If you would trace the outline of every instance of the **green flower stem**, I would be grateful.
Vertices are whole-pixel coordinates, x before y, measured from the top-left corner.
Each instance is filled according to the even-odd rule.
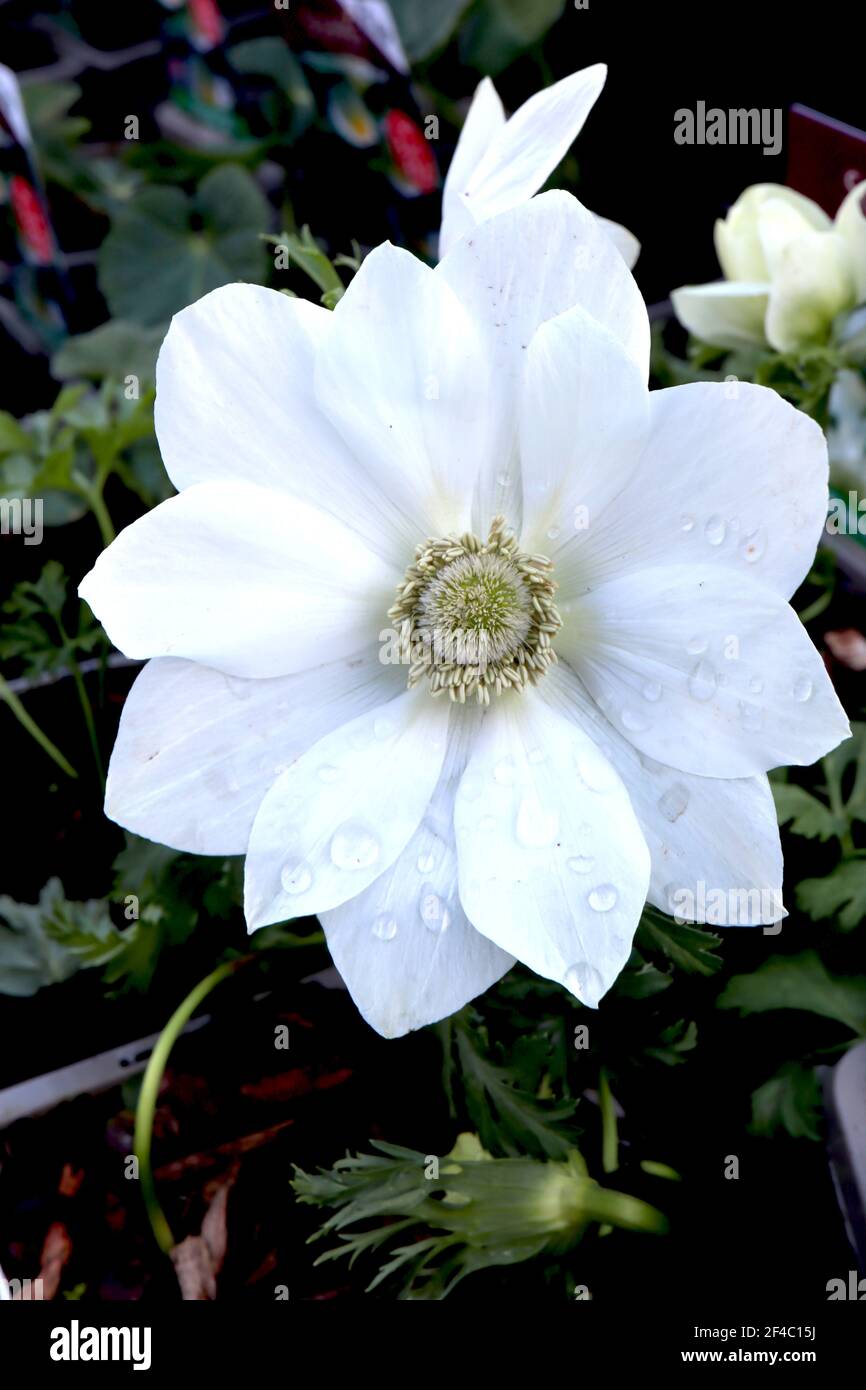
[[[618,1167],[618,1131],[613,1099],[606,1071],[601,1067],[599,1082],[599,1100],[602,1122],[602,1165],[604,1173],[613,1173]]]
[[[43,750],[67,776],[76,779],[78,775],[76,771],[29,714],[2,676],[0,674],[0,700],[4,701],[25,730],[30,734]]]
[[[103,542],[106,547],[112,543],[116,537],[116,531],[104,501],[101,487],[90,489],[87,499],[99,526]]]
[[[174,1237],[157,1197],[151,1163],[152,1132],[156,1107],[163,1076],[175,1042],[197,1008],[216,986],[255,957],[248,955],[224,963],[196,985],[172,1015],[162,1032],[148,1062],[142,1082],[136,1113],[134,1137],[134,1152],[137,1158],[143,1199],[150,1224],[159,1247],[165,1254],[170,1254],[175,1245]]]

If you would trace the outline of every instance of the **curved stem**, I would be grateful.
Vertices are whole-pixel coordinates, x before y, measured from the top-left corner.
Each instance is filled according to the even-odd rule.
[[[69,777],[76,779],[78,775],[76,771],[28,713],[5,679],[0,674],[0,701],[5,702],[25,730],[30,734],[43,750]]]
[[[613,1173],[618,1168],[618,1130],[615,1109],[606,1070],[602,1067],[600,1071],[599,1084],[599,1100],[602,1122],[602,1166],[605,1173]]]
[[[219,983],[255,957],[248,955],[224,963],[196,985],[172,1015],[162,1032],[148,1062],[143,1078],[137,1107],[134,1137],[134,1152],[137,1158],[143,1199],[150,1224],[157,1242],[163,1252],[169,1254],[174,1247],[175,1241],[167,1220],[157,1198],[151,1163],[151,1148],[154,1117],[161,1083],[172,1049],[179,1035],[199,1005]]]

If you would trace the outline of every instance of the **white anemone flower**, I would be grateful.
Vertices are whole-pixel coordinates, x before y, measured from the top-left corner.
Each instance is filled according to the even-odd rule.
[[[485,77],[476,89],[445,180],[439,249],[442,256],[477,224],[520,205],[535,195],[574,143],[603,87],[607,76],[607,65],[597,64],[574,73],[533,95],[508,119],[492,81]],[[637,261],[641,245],[631,232],[617,222],[597,218],[631,269]]]
[[[674,290],[671,301],[679,321],[692,333],[707,342],[729,348],[766,344],[780,352],[790,352],[827,342],[835,316],[866,300],[866,184],[865,180],[850,190],[832,221],[816,202],[788,187],[772,184],[756,184],[746,189],[714,228],[715,249],[725,279]]]
[[[150,659],[127,699],[108,775],[106,813],[131,831],[188,852],[246,856],[245,907],[249,929],[317,913],[336,964],[364,1017],[390,1037],[450,1014],[520,961],[594,1007],[625,964],[646,898],[664,909],[685,885],[779,892],[783,866],[767,768],[813,761],[847,735],[848,725],[819,657],[787,600],[809,570],[827,509],[827,453],[820,428],[765,387],[704,383],[648,392],[649,326],[645,307],[626,265],[593,217],[569,194],[552,191],[480,225],[433,269],[389,243],[370,253],[334,312],[248,284],[218,289],[175,316],[159,357],[156,426],[165,464],[180,493],[131,525],[99,558],[80,591],[128,656]],[[750,895],[750,922],[767,920]]]

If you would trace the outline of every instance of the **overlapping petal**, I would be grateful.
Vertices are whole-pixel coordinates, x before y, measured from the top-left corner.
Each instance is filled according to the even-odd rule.
[[[619,575],[593,587],[569,605],[556,647],[582,679],[609,720],[634,745],[653,759],[684,771],[720,778],[747,777],[783,764],[809,765],[848,735],[848,723],[823,664],[796,614],[778,595],[748,577],[710,567],[668,565]]]
[[[596,745],[574,720],[563,716],[531,688],[520,695],[502,697],[488,712],[476,739],[455,802],[460,898],[471,923],[484,935],[538,973],[563,983],[584,1003],[595,1007],[627,960],[650,880],[650,855],[622,781]]]
[[[243,483],[213,482],[188,488],[129,526],[101,555],[78,589],[119,649],[130,657],[175,656],[189,658],[233,675],[266,677],[287,674],[355,653],[364,643],[374,647],[400,574],[368,549],[361,539],[333,517],[279,492]]]
[[[280,776],[264,798],[252,827],[246,861],[245,912],[250,930],[286,919],[331,910],[358,896],[397,860],[419,825],[439,779],[446,750],[450,711],[447,701],[432,701],[426,689],[417,687],[334,730],[311,747]]]
[[[406,680],[398,667],[381,665],[376,649],[368,648],[351,656],[294,675],[255,680],[232,677],[197,663],[174,658],[155,658],[139,674],[126,700],[108,771],[105,806],[107,816],[136,834],[193,854],[244,854],[255,815],[268,789],[293,761],[326,734],[402,692]]]

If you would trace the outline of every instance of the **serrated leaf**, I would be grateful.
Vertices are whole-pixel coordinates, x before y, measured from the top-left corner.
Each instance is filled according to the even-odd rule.
[[[844,821],[840,824],[830,808],[799,786],[789,783],[775,783],[772,787],[779,825],[783,826],[789,822],[791,833],[808,838],[815,838],[826,841],[840,834],[847,827]]]
[[[45,986],[61,982],[82,969],[107,964],[124,948],[135,931],[134,926],[122,933],[114,926],[105,903],[97,900],[82,903],[66,901],[59,879],[51,879],[44,887],[36,904],[19,903],[6,896],[0,897],[0,917],[5,926],[0,925],[0,993],[27,998]]]
[[[721,943],[720,937],[702,927],[689,924],[680,924],[651,907],[647,907],[642,916],[636,939],[642,949],[658,948],[678,967],[689,973],[711,975],[722,968],[723,961],[713,953]]]
[[[832,872],[822,878],[809,878],[799,883],[796,890],[798,906],[813,919],[820,920],[835,917],[842,930],[854,930],[866,917],[866,860],[854,859],[841,862]]]
[[[773,1137],[781,1130],[794,1138],[804,1137],[813,1140],[820,1139],[820,1088],[815,1070],[795,1062],[786,1064],[778,1074],[753,1091],[751,1132],[762,1137]]]
[[[812,1013],[837,1021],[858,1035],[866,1034],[866,977],[843,979],[830,976],[816,952],[808,951],[796,956],[775,956],[766,960],[753,972],[732,977],[717,1001],[720,1008],[736,1008],[744,1015],[784,1009],[794,1009]]]
[[[154,381],[157,354],[169,324],[158,322],[151,327],[119,319],[114,319],[88,332],[68,338],[51,358],[51,371],[55,379],[63,381],[83,377],[99,380],[109,376],[136,375],[144,387]]]
[[[512,1071],[496,1062],[487,1054],[484,1030],[468,1024],[461,1014],[453,1020],[462,1082],[468,1110],[485,1148],[511,1155],[531,1154],[557,1158],[563,1158],[573,1145],[574,1137],[563,1128],[573,1116],[577,1104],[569,1099],[555,1104],[542,1100],[520,1088]]]

